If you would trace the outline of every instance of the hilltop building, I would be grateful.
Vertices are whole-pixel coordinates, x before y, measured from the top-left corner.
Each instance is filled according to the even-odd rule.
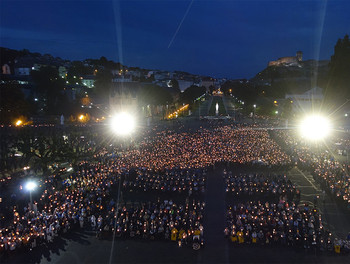
[[[303,57],[302,51],[297,51],[296,56],[286,57],[282,57],[275,61],[270,61],[268,64],[268,66],[300,66],[300,62],[302,62],[302,55]]]

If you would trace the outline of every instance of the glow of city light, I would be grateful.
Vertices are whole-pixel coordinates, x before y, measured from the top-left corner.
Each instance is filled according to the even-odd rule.
[[[299,127],[299,131],[302,137],[303,137],[310,140],[318,140],[322,139],[326,137],[330,134],[331,128],[331,124],[329,120],[325,117],[320,115],[312,115],[304,118],[300,123]]]
[[[33,181],[28,181],[25,185],[25,189],[29,191],[31,191],[35,190],[36,186],[37,188],[37,183]]]
[[[23,121],[21,120],[17,120],[15,124],[17,126],[19,126],[23,124]]]
[[[186,110],[189,106],[189,104],[187,104],[183,106],[174,112],[168,115],[168,119],[170,119],[177,118],[179,113],[180,113]]]
[[[119,135],[123,136],[132,133],[135,128],[136,124],[135,123],[135,118],[129,114],[124,112],[122,112],[115,115],[111,118],[111,127],[113,131],[114,132]]]

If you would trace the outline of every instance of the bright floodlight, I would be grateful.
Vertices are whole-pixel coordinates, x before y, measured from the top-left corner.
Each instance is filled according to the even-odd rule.
[[[23,124],[23,121],[21,120],[17,120],[15,124],[17,126],[19,126]]]
[[[328,119],[322,116],[318,115],[313,115],[305,118],[302,121],[299,128],[302,136],[310,140],[319,140],[324,138],[329,134],[331,129],[331,125]]]
[[[25,186],[26,190],[31,191],[33,191],[37,186],[37,185],[34,181],[30,181],[28,182],[27,182]]]
[[[129,114],[124,112],[123,112],[116,114],[111,120],[111,126],[114,132],[120,135],[127,135],[131,133],[134,130],[135,126],[135,121],[133,117]]]

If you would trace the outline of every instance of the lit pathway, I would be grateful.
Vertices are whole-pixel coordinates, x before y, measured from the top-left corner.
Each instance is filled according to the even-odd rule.
[[[228,245],[227,241],[224,237],[225,219],[225,197],[223,177],[222,176],[223,168],[219,167],[213,172],[209,172],[208,175],[206,199],[206,205],[204,223],[204,227],[205,249],[199,252],[197,262],[200,263],[229,263],[229,258]]]
[[[211,97],[204,101],[205,102],[200,102],[200,104],[198,108],[196,108],[192,115],[194,117],[198,118],[200,116],[207,116],[212,103],[213,98],[211,95]]]
[[[313,177],[308,173],[306,173],[297,168],[293,168],[293,169],[289,171],[288,175],[292,182],[296,184],[297,188],[301,189],[301,202],[306,202],[313,205],[315,195],[319,195],[320,197],[317,202],[317,206],[320,210],[324,221],[332,232],[337,234],[339,238],[344,238],[350,230],[350,211],[340,207],[335,201],[333,197],[326,195],[325,203],[322,203],[322,191],[318,183],[314,181]]]
[[[234,103],[232,101],[232,97],[229,97],[223,96],[223,103],[225,107],[225,109],[227,113],[229,116],[234,117],[236,113],[234,112],[236,111],[234,107]]]

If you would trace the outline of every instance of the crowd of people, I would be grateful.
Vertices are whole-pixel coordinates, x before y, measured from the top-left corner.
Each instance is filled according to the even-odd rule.
[[[308,250],[311,249],[324,251],[326,250],[346,253],[350,253],[350,240],[333,238],[330,232],[324,228],[320,212],[316,207],[316,204],[312,207],[305,203],[299,205],[300,199],[300,192],[292,182],[284,175],[272,174],[254,173],[246,174],[242,173],[234,175],[231,171],[224,170],[223,176],[225,183],[225,188],[227,195],[226,199],[228,204],[234,204],[228,206],[226,217],[227,224],[224,232],[226,237],[232,242],[236,244],[281,245],[285,245]]]
[[[203,193],[205,186],[205,169],[184,170],[178,169],[163,171],[163,173],[145,170],[137,170],[132,173],[119,166],[117,161],[111,156],[103,162],[91,162],[85,161],[80,163],[75,172],[71,173],[65,180],[59,181],[53,177],[41,183],[43,192],[39,199],[35,200],[33,208],[29,206],[24,208],[23,213],[15,207],[13,211],[13,218],[6,227],[0,227],[0,250],[9,252],[24,246],[32,248],[42,243],[51,243],[56,236],[68,232],[71,228],[93,229],[113,232],[114,231],[124,237],[140,236],[144,238],[162,238],[167,239],[168,234],[177,233],[182,234],[178,237],[184,243],[190,241],[198,231],[203,235],[203,227],[202,222],[205,204],[199,201],[189,203],[191,197],[195,197],[195,193]],[[152,178],[164,180],[159,182],[159,192],[163,186],[166,192],[184,193],[182,206],[170,200],[156,203],[144,204],[138,208],[117,207],[117,198],[114,194],[118,193],[118,185],[124,186],[125,189],[138,188],[145,190],[154,188],[146,179]],[[137,186],[130,187],[132,178],[137,182]]]
[[[313,168],[315,169],[313,173],[316,179],[321,185],[323,189],[329,191],[334,198],[340,203],[343,203],[350,211],[350,177],[344,166],[341,165],[338,161],[329,159],[320,159],[320,162],[318,164],[314,164]]]
[[[115,173],[113,178],[112,175],[113,171],[102,168],[97,164],[93,164],[86,162],[80,164],[79,171],[71,175],[69,179],[63,182],[53,178],[48,179],[42,183],[44,190],[40,198],[35,200],[34,205],[25,207],[23,211],[14,207],[13,212],[13,219],[9,222],[7,226],[0,229],[0,246],[2,250],[14,250],[24,244],[35,247],[42,242],[52,242],[54,237],[61,231],[66,232],[76,224],[82,221],[91,214],[106,214],[106,211],[115,210],[115,203],[113,199],[110,195],[111,188],[120,179]]]
[[[34,205],[21,208],[16,206],[12,208],[13,218],[6,221],[0,228],[0,250],[11,251],[24,245],[34,247],[41,243],[51,243],[55,237],[76,227],[114,232],[118,235],[125,237],[157,238],[174,240],[176,234],[176,241],[187,242],[197,235],[203,236],[203,224],[204,204],[198,200],[192,204],[188,202],[188,198],[197,198],[206,191],[206,170],[220,162],[253,165],[257,162],[262,166],[269,168],[287,168],[293,161],[270,136],[267,130],[255,126],[229,125],[189,131],[177,132],[164,130],[156,133],[145,134],[140,140],[124,148],[104,149],[96,153],[92,160],[80,162],[68,176],[62,181],[60,177],[51,176],[41,182],[42,195],[34,199]],[[242,227],[245,235],[249,230],[249,236],[262,231],[265,237],[281,231],[278,224],[283,221],[284,233],[288,239],[290,215],[298,221],[298,228],[291,229],[292,234],[315,236],[309,232],[313,224],[316,237],[321,225],[317,211],[303,209],[301,212],[291,201],[297,192],[292,183],[282,175],[265,176],[258,174],[233,176],[228,172],[225,176],[227,191],[242,198],[250,197],[259,192],[261,198],[278,197],[279,202],[270,204],[250,203],[232,207],[227,217],[233,222],[228,225],[228,235],[240,232]],[[163,193],[164,202],[146,203],[139,207],[122,207],[117,205],[119,186],[123,192]],[[181,195],[182,202],[173,202],[165,196],[172,193]],[[240,215],[242,205],[246,213],[246,219]]]
[[[245,164],[252,164],[256,162],[272,167],[277,166],[286,166],[290,165],[291,160],[271,138],[267,130],[252,126],[224,126],[209,129],[202,128],[194,132],[184,132],[162,131],[157,134],[146,137],[141,141],[137,148],[130,149],[121,155],[120,159],[124,167],[147,168],[157,170],[161,169],[182,168],[205,168],[213,165],[218,162],[227,162]]]
[[[232,171],[228,171],[224,170],[225,189],[226,193],[233,196],[236,199],[250,199],[248,198],[260,199],[266,201],[277,201],[278,199],[282,199],[292,201],[295,196],[297,200],[300,200],[300,192],[285,175],[269,174],[257,173],[245,174],[233,175]]]
[[[128,238],[138,238],[154,240],[154,239],[163,240],[169,240],[176,241],[180,240],[185,243],[191,242],[195,236],[203,236],[203,217],[205,204],[203,202],[194,200],[181,205],[179,205],[170,200],[154,202],[143,203],[139,206],[125,206],[116,213],[111,212],[104,220],[100,215],[96,223],[96,218],[93,214],[89,219],[93,229],[101,230],[99,232],[108,231],[115,231],[117,237]],[[114,215],[118,216],[115,219]]]
[[[206,182],[206,169],[177,169],[173,168],[168,170],[160,171],[149,171],[145,169],[141,170],[140,169],[136,170],[135,175],[130,175],[124,180],[123,185],[123,189],[126,191],[134,191],[158,193],[160,192],[165,193],[175,193],[177,194],[182,193],[189,196],[195,195],[197,196],[205,192]]]
[[[299,137],[293,135],[294,131],[276,131],[277,135],[282,139],[291,151],[293,158],[301,169],[308,170],[312,173],[316,181],[319,182],[323,189],[330,194],[341,204],[350,209],[350,178],[348,165],[336,159],[333,154],[333,147],[331,150],[327,144],[321,144],[314,149],[315,147],[302,141]]]
[[[227,212],[227,226],[225,230],[225,235],[233,242],[240,244],[246,243],[267,245],[271,244],[284,245],[308,249],[313,248],[326,251],[329,246],[333,251],[333,243],[331,233],[324,228],[319,211],[315,208],[311,208],[306,204],[299,207],[293,202],[281,200],[277,203],[263,203],[259,201],[250,201],[236,204],[230,207]]]

